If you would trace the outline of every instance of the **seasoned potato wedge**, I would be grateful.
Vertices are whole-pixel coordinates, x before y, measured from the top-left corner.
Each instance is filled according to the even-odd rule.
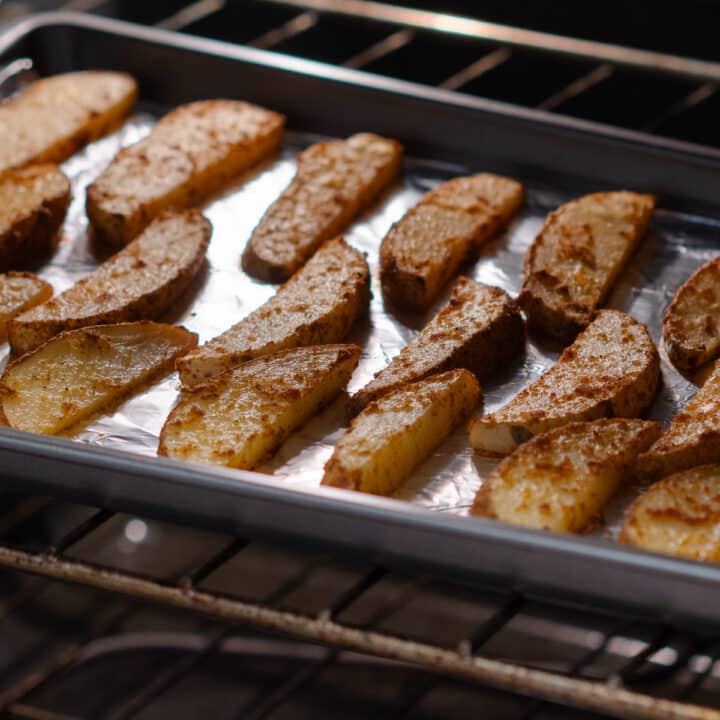
[[[270,457],[290,434],[305,423],[320,408],[330,402],[346,385],[359,359],[360,349],[354,345],[324,345],[292,349],[254,359],[222,374],[191,391],[183,393],[161,431],[158,454],[182,460],[251,470]]]
[[[520,207],[524,196],[523,186],[517,181],[486,173],[456,178],[442,184],[429,193],[398,222],[393,226],[383,241],[380,252],[382,289],[385,296],[397,305],[415,309],[426,308],[455,273],[463,260],[491,237],[507,225]]]
[[[698,269],[677,291],[663,318],[663,337],[668,354],[673,364],[681,371],[690,372],[720,355],[720,274],[720,256],[708,262]]]
[[[652,477],[663,476],[701,464],[720,462],[720,361],[717,361],[711,375],[689,403],[673,420],[670,426],[656,443],[638,459],[638,469],[641,474]]]
[[[660,377],[658,353],[645,326],[626,314],[615,310],[603,310],[597,312],[594,320],[563,353],[556,364],[498,411],[473,421],[470,428],[470,444],[481,454],[494,456],[508,454],[518,445],[529,440],[532,435],[576,421],[592,420],[604,417],[635,417],[648,407],[656,392]]]
[[[41,164],[7,172],[0,180],[0,268],[5,269],[31,265],[54,249],[58,236],[58,231],[64,219],[71,200],[70,182],[57,166],[52,164]]]
[[[299,155],[297,173],[291,184],[271,206],[253,232],[243,255],[243,267],[250,275],[269,282],[280,282],[286,280],[304,264],[323,242],[341,233],[357,214],[368,206],[399,171],[402,158],[402,146],[395,141],[367,133],[352,136],[346,140],[334,140],[313,145]]]
[[[709,464],[693,468],[670,476],[654,484],[633,502],[626,512],[620,534],[621,541],[647,550],[706,561],[720,561],[720,465]]]
[[[197,344],[197,336],[180,327],[149,322],[139,322],[89,327],[67,331],[53,338],[34,351],[9,364],[0,380],[0,399],[6,422],[13,428],[38,433],[55,434],[98,412],[110,409],[140,384],[170,372],[177,357]]]
[[[509,295],[501,289],[477,283],[465,277],[460,277],[453,289],[450,301],[416,337],[402,349],[400,353],[363,388],[354,395],[351,402],[351,414],[357,413],[371,401],[396,389],[402,385],[442,372],[461,367],[470,370],[482,381],[500,368],[505,366],[521,351],[524,341],[524,325],[519,308]]]
[[[660,426],[656,422],[633,419],[607,419],[591,422],[572,423],[538,435],[519,447],[492,470],[477,493],[471,513],[531,528],[570,532],[581,532],[592,527],[610,499],[632,472],[632,464],[639,453],[647,449],[660,435]]]
[[[380,495],[391,495],[415,467],[431,454],[456,427],[467,419],[482,397],[480,387],[472,373],[464,369],[455,369],[403,387],[369,404],[352,422],[349,428],[339,441],[332,456],[325,466],[322,484]]]
[[[124,73],[104,71],[87,71],[57,75],[36,81],[23,91],[0,104],[0,175],[11,169],[42,162],[62,162],[88,143],[117,128],[129,113],[137,97],[137,84],[132,77]]]
[[[12,272],[0,276],[0,341],[4,341],[7,337],[8,326],[11,319],[20,313],[33,307],[43,302],[51,297],[53,292],[52,286],[31,273],[23,272]]]
[[[363,254],[352,248],[340,237],[326,243],[304,267],[300,270],[266,303],[224,333],[179,360],[178,369],[184,388],[191,388],[242,362],[286,348],[340,342],[348,332],[358,316],[367,311],[370,295],[368,266]]]
[[[86,207],[88,216],[97,238],[112,245],[125,245],[137,236],[160,212],[171,207],[195,206],[274,150],[280,144],[285,120],[284,116],[263,108],[243,102],[226,100],[209,100],[180,106],[161,119],[146,138],[131,146],[120,150],[110,165],[88,188]]]
[[[141,236],[63,293],[14,318],[10,323],[9,338],[13,352],[18,355],[28,352],[58,333],[69,329],[99,324],[159,318],[185,290],[202,266],[211,232],[211,225],[198,210],[167,212],[150,225]]]
[[[591,194],[566,203],[549,215],[540,233],[526,254],[523,286],[519,300],[527,315],[529,325],[551,335],[564,339],[573,337],[590,322],[593,313],[604,298],[646,231],[655,203],[654,196],[622,191]]]

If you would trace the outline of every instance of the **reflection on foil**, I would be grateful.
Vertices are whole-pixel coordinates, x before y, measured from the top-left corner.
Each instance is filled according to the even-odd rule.
[[[292,179],[297,151],[319,138],[307,134],[289,133],[282,153],[247,175],[234,188],[208,204],[205,211],[215,228],[208,253],[209,267],[194,297],[179,303],[167,320],[178,322],[199,334],[201,342],[216,336],[268,299],[275,288],[255,281],[240,270],[240,257],[250,233],[268,206]],[[363,356],[347,390],[351,393],[361,387],[407,343],[447,299],[448,291],[425,316],[393,317],[384,310],[378,278],[378,249],[385,233],[423,193],[449,177],[466,172],[464,168],[409,159],[404,176],[374,207],[354,224],[346,236],[350,244],[367,253],[372,272],[373,297],[369,321],[361,321],[347,340],[362,345]],[[716,254],[717,221],[660,210],[655,215],[653,229],[622,276],[608,303],[647,323],[656,342],[661,338],[661,312],[677,288],[696,267]],[[87,240],[84,206],[85,186],[100,172],[120,147],[136,141],[148,132],[154,117],[139,113],[117,133],[94,144],[63,165],[73,182],[74,198],[64,226],[63,240],[52,262],[40,273],[60,292],[97,265]],[[485,474],[497,462],[475,456],[469,447],[464,427],[447,440],[398,492],[396,497],[435,510],[465,515]],[[160,427],[177,397],[178,379],[174,374],[124,403],[114,414],[95,420],[75,436],[77,441],[154,456]],[[516,296],[521,283],[523,253],[537,233],[547,212],[568,199],[566,195],[530,186],[524,210],[505,235],[488,244],[477,261],[464,272],[476,280],[501,287]],[[345,416],[342,397],[285,442],[275,458],[260,470],[270,472],[290,485],[311,488],[319,485],[324,465],[343,429]],[[556,360],[557,352],[528,341],[526,351],[513,368],[484,387],[484,412],[496,410]],[[663,360],[664,384],[650,415],[666,423],[688,401],[695,389]],[[606,525],[596,532],[614,536],[621,513],[636,490],[631,489],[613,502],[606,515]]]

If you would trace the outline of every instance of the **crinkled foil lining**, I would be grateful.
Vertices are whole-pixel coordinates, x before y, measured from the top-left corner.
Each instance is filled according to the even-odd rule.
[[[240,257],[249,235],[269,205],[287,185],[295,172],[297,151],[319,138],[307,134],[287,133],[282,152],[241,179],[234,188],[209,203],[204,210],[214,229],[208,254],[208,271],[195,285],[196,292],[167,317],[198,333],[201,343],[219,334],[267,300],[276,288],[255,281],[240,270]],[[378,282],[378,251],[384,234],[425,192],[452,176],[468,173],[468,169],[410,158],[406,162],[404,176],[346,232],[347,241],[366,254],[372,271],[373,296],[369,320],[360,322],[348,339],[363,347],[362,359],[348,387],[350,394],[362,386],[402,348],[447,300],[447,292],[425,316],[395,317],[384,310]],[[647,323],[656,342],[661,338],[661,312],[675,291],[695,268],[715,255],[720,222],[704,218],[659,210],[655,214],[651,231],[621,277],[608,303]],[[74,199],[63,228],[63,238],[55,256],[39,273],[60,292],[93,269],[98,262],[89,245],[84,207],[85,188],[110,161],[120,147],[136,141],[148,132],[155,120],[148,114],[137,114],[115,134],[91,145],[62,166],[73,182]],[[466,515],[484,475],[497,462],[476,456],[469,447],[465,428],[459,429],[421,466],[395,496],[433,510]],[[178,379],[175,373],[122,404],[114,414],[97,419],[73,437],[80,442],[151,456],[155,455],[159,430],[178,395]],[[504,288],[515,297],[520,287],[523,255],[549,211],[570,198],[566,195],[529,185],[525,207],[506,233],[489,243],[477,261],[463,271],[475,280]],[[290,437],[270,463],[260,468],[291,486],[309,488],[319,485],[324,465],[344,427],[343,397]],[[558,349],[543,347],[530,340],[514,368],[484,386],[484,412],[496,410],[554,362]],[[649,415],[666,423],[694,394],[694,386],[675,372],[663,357],[663,386]],[[638,490],[631,487],[612,503],[597,534],[615,535],[623,509]]]

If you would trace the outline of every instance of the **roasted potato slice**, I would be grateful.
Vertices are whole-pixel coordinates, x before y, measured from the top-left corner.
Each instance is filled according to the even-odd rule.
[[[720,561],[720,464],[707,464],[674,474],[654,484],[634,501],[626,512],[620,534],[621,541],[647,550],[706,561]]]
[[[32,265],[55,248],[58,236],[58,231],[64,219],[71,200],[71,190],[69,180],[55,164],[44,164],[8,171],[0,180],[0,269]]]
[[[461,367],[470,370],[482,381],[500,368],[506,366],[522,349],[524,342],[524,325],[518,306],[506,292],[498,288],[477,283],[461,276],[454,287],[450,301],[416,337],[402,349],[400,353],[363,388],[354,395],[351,402],[351,413],[356,414],[371,401],[396,389],[402,385],[420,380],[438,373]]]
[[[31,273],[25,272],[12,272],[0,276],[0,341],[4,341],[7,337],[7,331],[10,320],[17,315],[43,302],[51,297],[53,292],[52,286]]]
[[[63,293],[14,318],[10,323],[9,337],[12,350],[17,355],[28,352],[63,330],[98,324],[145,319],[157,319],[166,311],[188,286],[202,266],[211,232],[211,225],[198,210],[170,211],[157,219],[134,241]]]
[[[591,194],[566,203],[550,214],[538,236],[526,254],[523,286],[519,300],[527,315],[529,325],[551,335],[565,339],[573,337],[590,322],[593,313],[604,298],[645,233],[655,205],[655,197],[624,191]]]
[[[242,362],[286,348],[340,342],[348,332],[358,316],[367,311],[370,295],[368,266],[363,254],[352,248],[341,237],[326,243],[304,267],[300,270],[266,303],[224,333],[179,360],[178,369],[184,388],[191,388]]]
[[[490,472],[476,496],[471,513],[530,528],[570,532],[581,532],[593,527],[609,500],[632,473],[632,464],[639,453],[647,449],[660,435],[660,426],[656,422],[633,419],[607,419],[591,422],[572,423],[538,435],[519,447]]]
[[[666,349],[673,364],[682,372],[691,372],[720,355],[720,274],[720,256],[708,262],[698,269],[677,291],[663,318],[663,335]]]
[[[228,371],[191,391],[183,393],[161,431],[158,454],[182,460],[251,470],[270,457],[289,435],[338,394],[346,385],[359,359],[360,349],[354,345],[324,345],[285,350],[257,358]]]
[[[660,377],[658,353],[645,326],[626,314],[615,310],[602,310],[597,312],[593,321],[562,354],[555,365],[498,411],[473,421],[470,428],[470,444],[481,454],[494,456],[507,454],[534,435],[571,422],[609,417],[635,417],[648,407],[656,392]]]
[[[133,239],[162,211],[172,206],[188,207],[195,206],[275,149],[281,140],[285,119],[282,115],[248,103],[228,100],[208,100],[180,106],[162,118],[147,137],[135,144],[120,151],[108,167],[87,189],[86,211],[96,236],[101,240],[112,245],[125,245]]]
[[[346,140],[334,140],[313,145],[299,155],[297,173],[291,184],[271,206],[253,232],[243,255],[243,266],[246,272],[259,279],[271,282],[285,281],[306,262],[323,242],[341,233],[357,214],[367,207],[399,172],[402,158],[402,146],[395,141],[367,133],[352,136]]]
[[[465,369],[455,369],[403,387],[370,403],[352,422],[349,428],[339,441],[332,456],[326,465],[322,484],[380,495],[391,495],[416,466],[429,456],[456,427],[467,419],[482,397],[480,387],[474,375]]]
[[[656,443],[645,453],[638,458],[638,471],[646,476],[655,477],[668,475],[700,464],[720,462],[720,361],[717,361],[711,375],[684,409],[676,415],[670,426]]]
[[[137,98],[137,85],[134,79],[125,73],[104,71],[84,71],[58,75],[39,80],[19,93],[0,104],[0,174],[32,163],[51,162],[61,163],[90,142],[119,127],[132,108]]]
[[[45,434],[55,434],[98,412],[108,410],[139,385],[172,370],[174,359],[197,344],[197,336],[180,327],[149,322],[139,322],[89,327],[68,331],[56,336],[34,351],[9,364],[0,380],[0,400],[6,423],[16,429]]]
[[[431,303],[457,270],[463,260],[507,225],[518,210],[524,198],[523,186],[518,181],[486,173],[456,178],[442,184],[429,193],[398,222],[393,226],[382,242],[380,254],[382,287],[384,296],[399,306],[423,310]]]

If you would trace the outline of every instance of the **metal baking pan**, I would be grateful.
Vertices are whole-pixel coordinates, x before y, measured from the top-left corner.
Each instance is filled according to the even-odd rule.
[[[238,97],[285,112],[292,132],[288,142],[306,143],[311,135],[342,136],[365,129],[401,139],[413,159],[413,177],[436,177],[485,168],[525,180],[531,190],[529,231],[539,223],[540,215],[562,198],[600,189],[629,188],[657,193],[661,208],[656,221],[660,234],[674,238],[670,253],[663,255],[646,248],[630,285],[612,302],[633,312],[644,304],[658,316],[665,296],[679,278],[648,269],[659,264],[687,274],[681,257],[687,248],[695,262],[713,253],[720,207],[720,152],[581,122],[275,54],[89,16],[62,13],[30,16],[0,35],[0,65],[27,58],[40,75],[92,68],[127,70],[140,80],[143,108],[162,109],[199,98]],[[56,438],[30,435],[1,428],[0,461],[6,486],[65,497],[122,511],[148,514],[236,533],[278,535],[350,549],[376,562],[470,580],[493,578],[527,592],[573,597],[641,610],[656,616],[720,624],[720,567],[653,555],[625,548],[609,539],[533,532],[490,521],[468,520],[406,502],[337,491],[257,474],[189,465]],[[666,375],[666,389],[654,412],[664,419],[688,398],[688,386]],[[651,298],[633,293],[633,288],[652,288],[653,281],[662,284]],[[544,355],[535,347],[529,365]],[[245,238],[237,238],[239,255]]]

